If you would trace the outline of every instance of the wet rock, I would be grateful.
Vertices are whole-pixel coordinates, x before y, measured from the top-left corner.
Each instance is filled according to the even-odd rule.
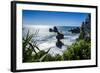
[[[80,29],[81,28],[78,27],[74,28],[70,30],[69,31],[73,33],[80,33]]]
[[[58,32],[58,30],[56,26],[54,26],[54,32]]]
[[[64,35],[60,33],[57,33],[56,39],[60,40],[63,39],[64,39]]]
[[[50,27],[49,32],[53,32],[57,33],[56,39],[57,39],[56,45],[58,48],[62,48],[63,44],[64,46],[63,42],[59,41],[62,39],[64,39],[64,35],[58,31],[57,27],[55,26],[52,30]]]
[[[58,48],[62,48],[62,47],[64,44],[59,40],[57,40],[56,45]]]

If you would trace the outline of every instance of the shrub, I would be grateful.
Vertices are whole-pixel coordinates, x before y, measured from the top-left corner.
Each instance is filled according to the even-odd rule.
[[[70,46],[65,50],[63,54],[64,58],[64,60],[76,60],[89,59],[91,58],[91,44],[83,40],[79,40],[77,41]]]

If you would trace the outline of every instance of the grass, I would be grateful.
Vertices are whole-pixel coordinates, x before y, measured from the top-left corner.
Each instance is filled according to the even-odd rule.
[[[46,59],[44,58],[48,56],[48,52],[51,50],[49,48],[46,53],[45,51],[39,49],[37,45],[37,43],[35,39],[34,39],[38,33],[37,30],[34,34],[30,34],[28,30],[26,37],[23,37],[23,62],[39,62],[46,61],[43,59]],[[37,50],[40,52],[35,51]]]

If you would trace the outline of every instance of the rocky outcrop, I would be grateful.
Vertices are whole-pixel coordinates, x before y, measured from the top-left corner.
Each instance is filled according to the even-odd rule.
[[[91,15],[89,13],[88,15],[84,22],[82,22],[82,24],[80,28],[80,34],[79,39],[81,39],[90,40],[91,38]]]
[[[74,28],[70,30],[69,31],[69,32],[76,33],[80,33],[80,27],[75,27],[77,28]]]
[[[58,48],[62,48],[63,44],[64,45],[62,41],[60,40],[63,39],[64,39],[64,34],[60,33],[58,30],[56,26],[55,25],[53,29],[51,29],[50,27],[49,32],[53,32],[57,33],[56,38],[57,40],[56,45]]]

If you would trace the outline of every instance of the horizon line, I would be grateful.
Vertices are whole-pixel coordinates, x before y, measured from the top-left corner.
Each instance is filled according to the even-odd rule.
[[[81,27],[78,25],[50,25],[46,24],[48,25],[44,24],[46,25],[38,24],[34,24],[36,25],[30,24],[26,24],[21,26],[27,27],[28,25],[28,27],[31,26],[74,26]]]

